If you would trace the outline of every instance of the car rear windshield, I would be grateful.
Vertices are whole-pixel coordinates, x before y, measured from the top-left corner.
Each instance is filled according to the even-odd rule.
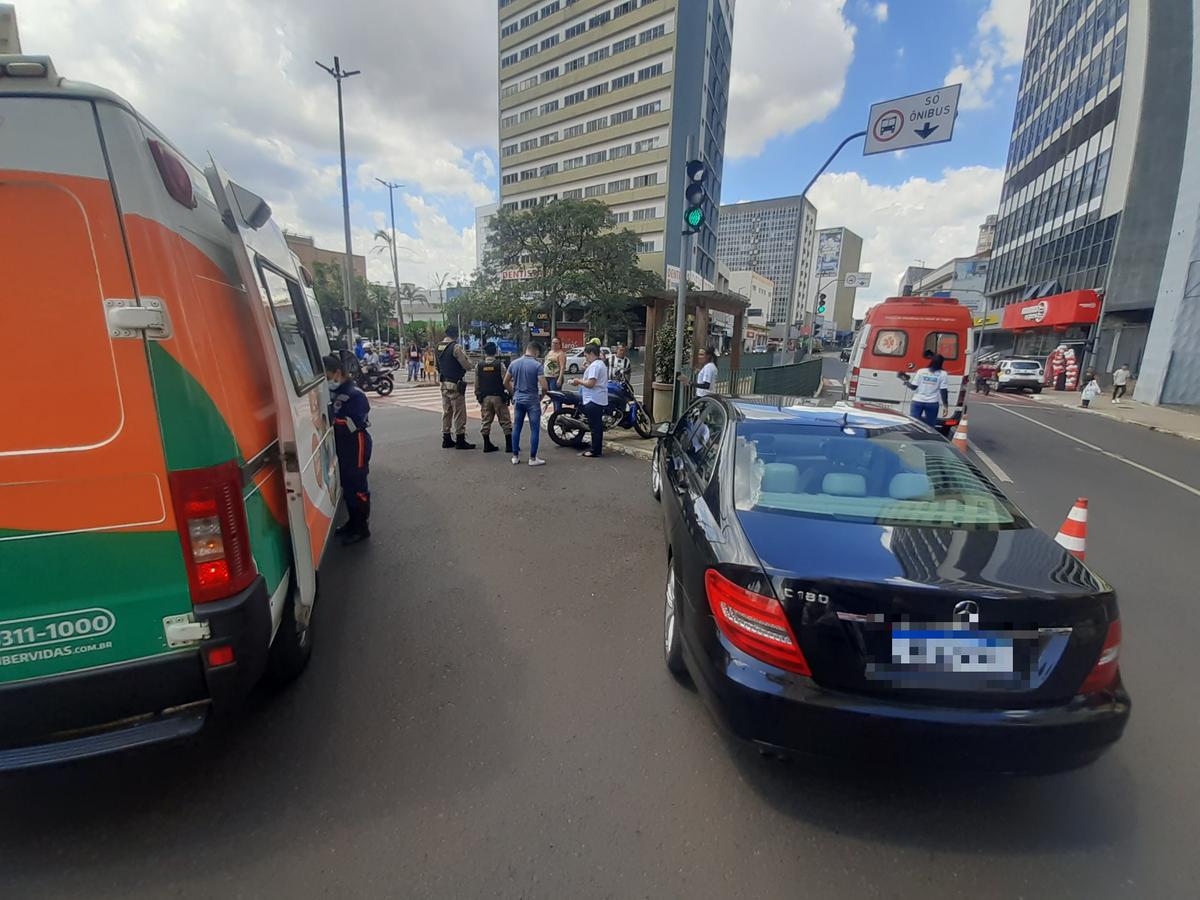
[[[800,427],[783,423],[744,421],[737,425],[733,485],[736,508],[812,518],[890,525],[995,530],[1030,527],[1028,521],[958,451],[941,438],[906,426],[888,429]]]
[[[1038,363],[1033,361],[1015,361],[1010,364],[1010,367],[1015,371],[1037,371],[1040,367]]]

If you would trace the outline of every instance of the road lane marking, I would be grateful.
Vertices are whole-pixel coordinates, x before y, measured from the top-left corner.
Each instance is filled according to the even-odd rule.
[[[989,456],[975,444],[971,442],[970,448],[993,474],[1002,482],[1012,483],[1013,479]]]
[[[1011,409],[1001,403],[995,405],[1002,410],[1061,436],[1065,438],[1146,473],[1195,495],[1200,498],[1200,489],[1118,454],[1083,440],[1075,436]]]

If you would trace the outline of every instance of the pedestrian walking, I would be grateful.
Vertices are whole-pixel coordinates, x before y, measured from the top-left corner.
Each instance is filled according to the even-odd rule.
[[[520,448],[523,425],[527,419],[530,428],[530,446],[529,467],[543,466],[546,462],[538,456],[541,412],[540,398],[545,392],[547,384],[543,365],[538,358],[538,345],[531,342],[526,345],[523,356],[512,363],[508,368],[504,381],[505,386],[513,397],[515,422],[511,442],[508,446],[513,466],[520,463]]]
[[[589,458],[599,458],[602,454],[603,432],[603,421],[608,401],[608,373],[607,368],[601,359],[599,346],[589,342],[584,349],[588,363],[582,378],[572,379],[572,384],[579,387],[583,404],[583,411],[589,422],[591,437],[591,447],[579,455]]]
[[[1130,374],[1130,369],[1126,363],[1122,363],[1120,367],[1113,373],[1113,390],[1112,401],[1115,405],[1120,403],[1120,398],[1126,395],[1127,384]]]
[[[1096,380],[1093,376],[1086,383],[1081,393],[1081,404],[1083,408],[1088,408],[1091,401],[1097,398],[1101,392],[1101,388]]]
[[[509,411],[509,397],[507,387],[507,369],[498,355],[497,345],[490,341],[483,346],[484,358],[476,367],[475,396],[481,408],[482,415],[481,430],[483,441],[483,453],[495,452],[500,449],[490,441],[490,433],[493,421],[498,419],[505,438],[505,451],[512,453],[512,421]]]
[[[938,427],[942,408],[948,407],[948,376],[944,369],[944,357],[936,353],[929,361],[929,365],[921,369],[912,377],[903,372],[897,373],[907,388],[914,391],[911,404],[910,415],[934,428]]]
[[[325,375],[330,385],[330,418],[334,426],[335,450],[339,465],[339,477],[349,516],[347,522],[334,531],[342,538],[342,544],[353,544],[369,538],[370,494],[368,483],[369,462],[372,450],[372,441],[369,431],[369,400],[346,371],[342,362],[337,355],[331,354],[324,358]]]
[[[407,356],[407,382],[417,381],[421,366],[421,359],[419,349],[415,343],[410,343],[408,347]]]
[[[551,342],[551,348],[544,361],[544,368],[547,390],[556,391],[561,390],[563,374],[566,370],[566,356],[561,339],[554,337]],[[561,400],[557,398],[551,398],[555,411],[559,411],[561,407]]]
[[[465,402],[466,390],[465,376],[469,365],[468,357],[457,339],[459,330],[455,324],[446,326],[445,335],[437,349],[437,370],[439,375],[443,409],[443,438],[442,447],[469,450],[475,449],[475,445],[467,442],[465,436],[467,415]]]
[[[631,373],[632,365],[631,361],[627,355],[627,348],[622,344],[617,347],[614,355],[610,356],[608,363],[610,371],[610,377],[614,380],[621,380],[628,381]]]
[[[697,352],[697,361],[699,368],[696,378],[696,397],[703,397],[714,393],[714,388],[718,375],[718,369],[715,361],[716,353],[701,347]]]

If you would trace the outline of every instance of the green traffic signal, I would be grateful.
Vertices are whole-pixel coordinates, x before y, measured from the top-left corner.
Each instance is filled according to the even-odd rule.
[[[826,305],[824,300],[817,305],[816,312],[819,314],[824,314],[826,310]]]
[[[696,230],[700,228],[704,221],[704,214],[702,208],[698,207],[693,207],[688,210],[685,216],[685,221],[689,228]]]

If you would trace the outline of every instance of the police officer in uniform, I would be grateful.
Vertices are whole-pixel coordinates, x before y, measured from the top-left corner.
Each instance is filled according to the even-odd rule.
[[[349,516],[348,521],[334,532],[342,537],[342,544],[353,544],[369,538],[370,494],[368,483],[369,462],[372,450],[372,441],[369,431],[369,401],[366,395],[356,384],[337,355],[331,354],[324,358],[324,366],[331,393],[330,416],[334,426],[335,446],[339,464],[340,480]]]
[[[483,453],[495,452],[500,449],[490,441],[490,431],[494,419],[498,418],[505,437],[505,449],[507,453],[512,454],[512,422],[509,410],[509,398],[504,385],[507,369],[498,355],[498,348],[494,342],[487,342],[484,347],[484,359],[476,366],[475,396],[480,405],[482,412],[481,430],[483,439]]]
[[[457,341],[458,327],[452,324],[446,327],[445,336],[438,346],[436,358],[441,387],[443,410],[443,448],[454,448],[462,450],[473,450],[476,446],[467,442],[465,438],[466,420],[465,392],[466,388],[465,376],[469,363],[466,353]],[[454,439],[451,433],[453,427]]]

